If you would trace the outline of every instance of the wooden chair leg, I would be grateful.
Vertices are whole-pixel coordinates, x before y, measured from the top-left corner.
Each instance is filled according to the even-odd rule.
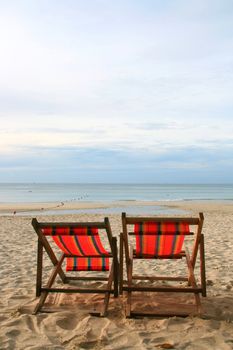
[[[123,234],[121,231],[120,236],[120,257],[119,261],[120,259],[119,274],[119,294],[122,295],[123,291],[123,267],[124,259],[123,242]]]
[[[117,241],[115,237],[112,239],[113,245],[113,266],[114,272],[113,270],[114,278],[114,297],[118,297],[118,279],[119,278],[118,273],[119,266],[118,265],[118,260],[117,256],[118,252],[117,251]]]
[[[61,266],[64,260],[65,256],[63,253],[57,264],[54,268],[52,273],[45,288],[51,288],[52,284],[54,283],[55,279],[61,268]],[[35,314],[40,311],[43,306],[48,295],[49,291],[42,291],[39,302],[38,303],[34,310],[33,314]]]
[[[202,292],[202,296],[205,297],[207,296],[206,289],[206,281],[205,264],[205,258],[204,241],[204,236],[205,235],[201,234],[200,245],[200,266],[201,280]]]
[[[132,296],[132,292],[133,291],[129,290],[127,292],[126,310],[126,318],[131,317],[131,308]],[[132,259],[129,259],[128,272],[128,287],[130,288],[132,285],[132,272],[133,264],[131,260]]]
[[[133,249],[131,245],[130,249],[130,253],[128,265],[127,271],[128,279],[128,288],[131,288],[132,286],[133,267]],[[133,291],[129,290],[127,292],[127,297],[126,314],[126,318],[131,317],[131,310],[132,296],[132,292]]]
[[[38,239],[37,258],[37,269],[36,286],[36,297],[39,297],[41,295],[42,277],[42,267],[43,261],[43,246],[40,240],[41,239]]]
[[[192,265],[189,253],[187,249],[185,249],[186,258],[187,264],[189,271],[189,278],[191,282],[191,284],[193,288],[197,288],[196,280],[194,274],[193,266]],[[199,292],[194,292],[195,302],[196,300],[197,311],[200,316],[202,311],[200,297]]]
[[[105,317],[106,315],[109,303],[110,296],[110,292],[112,285],[114,273],[114,264],[113,262],[111,269],[108,282],[107,287],[107,289],[110,291],[105,294],[105,296],[104,303],[102,312],[101,312],[100,316]]]
[[[42,244],[50,259],[53,265],[56,267],[58,263],[58,260],[55,254],[50,246],[49,242],[47,241],[46,237],[39,233],[38,232],[38,236]],[[63,283],[66,283],[66,276],[61,267],[60,265],[60,267],[58,271],[58,273]]]
[[[40,298],[40,299],[34,310],[33,314],[35,315],[40,311],[43,306],[48,295],[48,292],[42,292]]]
[[[91,311],[90,314],[94,316],[98,316],[105,317],[107,313],[109,302],[112,285],[114,277],[114,261],[111,266],[111,270],[110,271],[108,280],[107,285],[107,290],[108,290],[105,294],[105,295],[103,303],[102,309],[99,313],[99,311]]]

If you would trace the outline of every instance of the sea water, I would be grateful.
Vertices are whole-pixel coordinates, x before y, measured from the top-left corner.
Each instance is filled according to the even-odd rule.
[[[22,203],[45,202],[88,201],[110,202],[117,201],[176,201],[199,200],[233,200],[233,184],[172,184],[88,184],[62,183],[58,184],[52,183],[0,183],[0,203]]]

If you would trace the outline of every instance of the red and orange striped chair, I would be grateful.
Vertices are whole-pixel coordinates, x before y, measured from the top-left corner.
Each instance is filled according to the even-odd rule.
[[[126,317],[141,316],[172,316],[176,315],[181,316],[186,316],[190,314],[182,310],[170,312],[158,310],[154,312],[143,312],[132,310],[132,292],[171,292],[194,293],[196,307],[193,314],[201,314],[201,309],[200,294],[206,296],[205,266],[204,249],[204,236],[202,232],[204,217],[201,212],[198,218],[183,217],[185,218],[173,217],[129,217],[124,213],[122,213],[122,221],[123,231],[120,237],[120,294],[127,291],[127,304]],[[181,259],[186,258],[188,272],[186,276],[141,276],[133,274],[133,261],[136,259]],[[198,254],[200,251],[200,286],[197,285],[196,279],[194,273],[195,265]],[[192,236],[192,254],[190,258],[187,246],[184,249],[184,242],[188,236]],[[127,278],[125,282],[123,276],[124,254],[125,259]],[[144,281],[149,280],[153,285],[151,286],[138,284],[137,281]],[[135,236],[134,245],[130,244],[130,236]],[[175,282],[179,282],[178,286],[171,286],[169,281]],[[161,286],[153,283],[157,281],[163,281]],[[180,282],[187,282],[185,286],[180,286]],[[195,233],[189,230],[194,226],[195,228]],[[133,232],[128,231],[133,226]]]
[[[105,316],[108,308],[110,294],[114,294],[114,298],[118,296],[118,269],[117,246],[116,238],[112,236],[112,233],[108,217],[102,222],[93,222],[65,223],[57,222],[51,223],[47,222],[39,223],[35,217],[32,221],[32,225],[38,236],[37,274],[36,287],[36,296],[40,298],[38,303],[34,311],[36,313],[41,310],[49,293],[101,293],[105,294],[103,306],[101,312],[92,312],[93,315]],[[58,274],[64,284],[74,280],[97,281],[107,281],[105,287],[97,288],[89,287],[91,288],[53,288],[52,286]],[[42,287],[43,251],[46,251],[54,267],[51,275],[46,285]],[[106,271],[110,271],[108,277],[94,276],[67,276],[62,269],[62,264],[66,259],[66,271],[94,271],[99,272]],[[107,251],[102,244],[99,234],[99,230],[104,230],[109,242],[110,251]],[[62,253],[59,259],[56,256],[52,247],[53,243],[57,246]]]

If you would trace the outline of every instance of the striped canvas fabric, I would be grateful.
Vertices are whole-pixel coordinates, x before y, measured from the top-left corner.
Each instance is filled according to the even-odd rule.
[[[68,255],[85,256],[91,255],[94,256],[104,255],[108,256],[109,254],[105,249],[103,246],[101,241],[99,235],[91,236],[65,236],[61,235],[63,236],[52,236],[53,239],[57,245],[64,253]]]
[[[135,234],[140,235],[146,235],[144,234],[151,235],[157,234],[159,235],[166,234],[170,234],[172,235],[177,234],[186,235],[184,234],[189,234],[190,230],[189,229],[189,224],[185,222],[144,222],[140,223],[136,223],[134,227],[134,230]]]
[[[139,257],[143,257],[147,258],[154,257],[167,257],[179,254],[181,252],[184,240],[184,236],[189,233],[189,224],[183,222],[179,223],[171,222],[145,222],[135,224],[134,228],[134,232],[136,236],[136,255]]]
[[[109,271],[109,252],[105,250],[100,239],[97,228],[89,227],[74,227],[64,226],[62,227],[48,226],[42,228],[42,233],[47,236],[51,236],[54,241],[59,248],[66,254],[70,256],[66,258],[66,271]],[[105,255],[105,257],[98,257],[101,255]],[[93,257],[87,257],[91,255]]]
[[[98,235],[98,229],[94,227],[74,227],[64,226],[60,227],[50,226],[46,226],[41,229],[43,234],[46,236],[67,235],[77,235],[81,236],[94,235]]]
[[[66,271],[108,271],[109,269],[109,258],[104,258],[106,257],[100,258],[77,257],[73,257],[71,258],[67,258]]]

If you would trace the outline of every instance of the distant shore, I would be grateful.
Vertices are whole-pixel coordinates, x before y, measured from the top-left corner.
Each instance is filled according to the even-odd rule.
[[[140,211],[140,207],[145,209],[143,210],[145,213],[147,207],[149,214],[152,210],[152,207],[155,211],[157,206],[166,209],[190,211],[218,211],[220,206],[222,211],[231,212],[233,209],[233,201],[223,200],[204,200],[168,201],[138,201],[124,200],[122,201],[109,201],[97,202],[93,201],[65,202],[49,202],[27,203],[0,203],[0,215],[6,214],[13,215],[11,214],[28,213],[29,215],[34,212],[37,214],[39,213],[44,214],[51,212],[58,215],[63,213],[78,214],[81,210],[83,213],[86,209],[88,213],[90,209],[94,212],[95,208],[99,214],[102,208],[103,212],[107,209],[113,208],[113,213],[116,213],[118,209],[123,211],[128,209],[132,212],[134,208],[138,212]]]

